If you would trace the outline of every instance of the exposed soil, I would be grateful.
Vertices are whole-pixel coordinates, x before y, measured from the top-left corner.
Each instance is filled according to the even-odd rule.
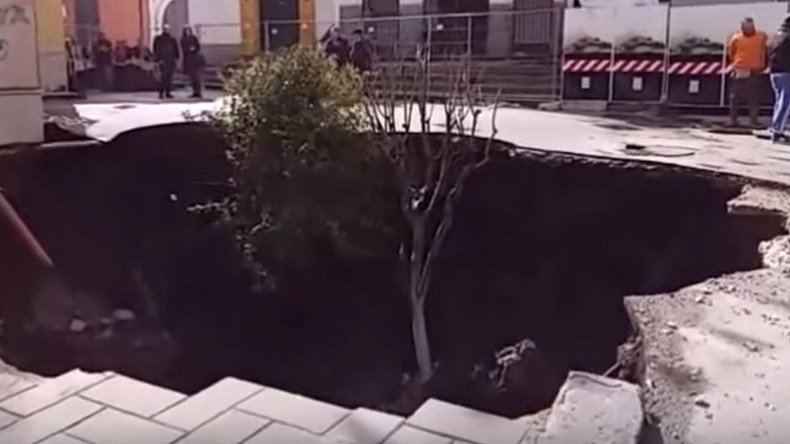
[[[616,362],[617,348],[632,332],[623,305],[624,295],[665,293],[719,275],[762,267],[758,243],[784,233],[783,218],[769,214],[728,214],[727,202],[739,195],[742,184],[729,178],[644,164],[608,162],[522,151],[503,156],[470,179],[428,300],[429,333],[440,368],[429,388],[404,384],[413,368],[407,302],[399,290],[395,251],[383,252],[377,260],[358,261],[330,258],[303,277],[301,284],[273,294],[253,294],[239,269],[230,242],[186,208],[223,194],[225,171],[221,147],[203,129],[185,126],[147,130],[125,136],[105,147],[19,154],[0,158],[0,185],[47,249],[76,296],[60,314],[30,327],[24,337],[3,340],[3,358],[22,369],[53,375],[72,368],[116,370],[185,392],[194,392],[225,376],[232,375],[348,406],[370,406],[406,413],[430,395],[513,417],[541,410],[550,404],[569,368],[602,373]],[[493,352],[526,339],[517,364],[497,373]],[[109,314],[116,308],[131,308],[137,319],[114,322]],[[74,317],[86,323],[74,329]]]

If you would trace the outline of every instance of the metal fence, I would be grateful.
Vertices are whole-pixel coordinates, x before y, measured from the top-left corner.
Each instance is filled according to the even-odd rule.
[[[272,20],[263,22],[261,28],[261,46],[263,50],[271,50],[306,40],[305,35],[319,41],[334,27],[338,28],[343,36],[350,37],[354,31],[362,32],[376,49],[378,58],[383,60],[407,58],[413,56],[420,47],[428,47],[435,56],[455,56],[463,54],[478,58],[509,58],[535,54],[550,55],[557,46],[561,11],[556,9],[542,9],[525,11],[493,11],[485,13],[471,13],[366,17],[342,17],[336,22],[301,22],[294,20]]]
[[[182,28],[190,27],[201,40],[204,54],[210,65],[220,66],[237,62],[244,55],[270,51],[296,44],[313,44],[320,45],[331,29],[337,28],[345,38],[353,40],[360,31],[373,50],[374,66],[414,62],[420,55],[437,65],[436,74],[441,75],[438,65],[463,57],[474,63],[487,87],[504,89],[504,95],[515,99],[529,96],[548,100],[556,98],[559,88],[562,24],[562,8],[517,11],[508,10],[483,13],[401,15],[397,16],[369,17],[343,15],[336,21],[271,20],[255,23],[168,23],[171,34],[179,38]],[[103,29],[95,26],[75,28],[79,38],[79,54],[90,60],[91,40]],[[123,42],[127,45],[137,48],[138,42]],[[150,42],[139,43],[144,48],[150,49]],[[104,30],[109,38],[113,38],[111,30]],[[155,29],[149,34],[156,35],[162,29]]]
[[[733,70],[727,53],[730,39],[739,29],[739,24],[744,17],[754,17],[759,29],[768,34],[774,33],[787,13],[788,4],[781,2],[756,2],[747,4],[730,4],[679,6],[664,5],[622,8],[616,14],[594,9],[567,9],[564,18],[564,49],[562,55],[562,98],[572,100],[597,100],[615,103],[622,102],[665,103],[675,105],[699,107],[725,107],[730,105],[730,91],[733,84]],[[767,70],[751,74],[757,76],[759,100],[765,106],[771,106],[773,98]]]

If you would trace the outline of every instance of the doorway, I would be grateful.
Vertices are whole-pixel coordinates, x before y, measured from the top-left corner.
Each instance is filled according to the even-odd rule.
[[[436,19],[431,20],[432,32],[432,50],[434,54],[449,56],[471,53],[477,55],[485,53],[487,44],[488,26],[488,14],[490,7],[490,0],[425,0],[425,14],[439,14]]]
[[[299,5],[298,0],[260,0],[260,34],[263,38],[262,45],[264,45],[264,50],[275,50],[279,48],[287,47],[298,43],[300,26]]]

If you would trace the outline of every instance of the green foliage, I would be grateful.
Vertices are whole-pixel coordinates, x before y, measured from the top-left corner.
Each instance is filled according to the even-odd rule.
[[[286,267],[314,265],[317,244],[330,245],[335,253],[343,255],[362,255],[377,251],[387,239],[392,215],[397,213],[396,199],[384,198],[390,185],[387,162],[379,157],[363,132],[361,79],[350,69],[339,67],[319,50],[300,46],[263,56],[234,71],[226,83],[227,103],[223,109],[209,116],[209,121],[226,141],[228,159],[232,168],[232,196],[212,208],[220,210],[224,222],[231,227],[248,262],[261,272]]]

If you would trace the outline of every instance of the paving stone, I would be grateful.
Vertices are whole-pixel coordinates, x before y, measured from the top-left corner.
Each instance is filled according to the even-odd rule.
[[[458,439],[470,441],[481,444],[518,444],[525,431],[523,427],[509,419],[473,410],[433,399],[430,399],[422,406],[407,420],[408,424],[420,428]]]
[[[344,441],[352,442],[356,444],[379,444],[399,426],[403,423],[404,419],[401,417],[393,415],[362,408],[354,411],[329,431],[326,435],[329,438]]]
[[[327,439],[293,427],[277,423],[273,423],[265,428],[243,444],[334,444],[338,443],[335,441],[331,441]]]
[[[12,424],[18,420],[20,419],[20,418],[14,415],[4,412],[0,411],[0,429],[4,428]]]
[[[226,378],[190,397],[186,400],[172,407],[155,417],[157,421],[186,430],[192,430],[207,421],[232,407],[238,403],[263,390],[263,386],[233,378]]]
[[[15,375],[4,373],[0,374],[0,400],[3,400],[20,393],[37,385],[31,380]]]
[[[68,427],[101,410],[102,406],[92,402],[76,397],[65,400],[42,411],[26,418],[20,420],[6,428],[0,430],[0,443],[26,444],[37,442],[54,434]]]
[[[79,439],[95,444],[170,444],[184,433],[175,429],[122,412],[109,408],[107,408],[97,414],[67,430],[66,433]]]
[[[46,381],[35,387],[11,397],[0,403],[0,408],[20,416],[27,416],[32,414],[56,403],[95,384],[109,377],[110,373],[99,373],[89,374],[76,369],[60,376]]]
[[[271,423],[271,421],[254,415],[235,410],[231,410],[212,420],[199,428],[182,440],[177,443],[182,444],[235,444],[240,443],[265,426]]]
[[[266,388],[265,390],[242,403],[237,408],[281,422],[301,428],[316,434],[323,434],[349,414],[348,410],[333,405],[274,389]]]
[[[564,444],[568,443],[589,444],[605,443],[610,444],[637,444],[643,421],[643,413],[641,405],[639,387],[625,382],[587,373],[571,372],[560,391],[554,404],[546,426],[546,432],[538,438],[538,444]]]
[[[85,444],[85,442],[69,436],[62,433],[51,437],[37,444]]]
[[[385,441],[384,444],[451,444],[452,440],[450,438],[425,431],[408,426],[402,426]]]
[[[81,396],[117,409],[145,417],[150,417],[187,398],[187,396],[177,392],[132,379],[121,375],[116,375],[111,378],[83,392]]]

